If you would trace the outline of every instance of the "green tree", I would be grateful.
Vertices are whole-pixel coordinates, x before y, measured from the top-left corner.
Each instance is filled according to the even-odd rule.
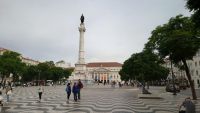
[[[189,10],[194,12],[193,16],[192,14],[192,19],[195,24],[195,27],[200,28],[200,4],[199,0],[187,0],[187,1],[186,5]]]
[[[51,64],[50,66],[48,62],[43,62],[45,63],[40,63],[37,65],[38,73],[38,80],[46,80],[46,79],[51,77],[52,75],[50,69],[51,68],[54,66],[51,67]]]
[[[168,69],[164,68],[166,67],[161,66],[161,62],[156,54],[149,50],[143,50],[142,52],[134,54],[127,60],[124,63],[122,67],[122,68],[119,73],[121,76],[122,80],[128,81],[126,80],[132,80],[136,79],[140,81],[141,82],[146,82],[154,80],[158,80],[165,79],[167,77],[168,73]]]
[[[200,46],[200,41],[198,37],[197,39],[197,35],[194,29],[194,24],[191,20],[191,19],[187,17],[183,17],[182,15],[179,15],[174,18],[171,18],[168,23],[161,26],[159,26],[154,30],[152,31],[152,35],[149,39],[148,43],[146,44],[146,48],[148,48],[152,50],[153,51],[157,50],[161,58],[165,58],[168,56],[169,56],[172,62],[178,65],[179,63],[179,66],[181,61],[183,65],[186,72],[187,77],[190,84],[192,93],[193,99],[196,99],[196,93],[195,91],[193,81],[192,83],[190,72],[186,62],[186,60],[191,60],[198,50],[199,50]]]
[[[17,81],[18,79],[19,81],[19,76],[22,75],[23,72],[25,67],[25,64],[21,62],[20,55],[21,54],[11,51],[7,51],[3,53],[4,54],[0,56],[0,72],[1,70],[2,79],[1,84],[4,80],[3,79],[7,77],[12,73],[13,75],[13,82]]]
[[[25,82],[30,82],[34,80],[37,80],[38,78],[38,70],[37,66],[36,66],[30,65],[32,66],[27,66],[22,77],[22,81]]]

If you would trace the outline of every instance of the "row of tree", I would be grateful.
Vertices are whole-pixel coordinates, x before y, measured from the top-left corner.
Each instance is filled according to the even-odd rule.
[[[55,66],[53,61],[49,61],[42,63],[37,64],[39,65],[27,65],[21,61],[20,54],[12,51],[7,51],[0,55],[0,75],[2,79],[1,82],[2,85],[5,80],[5,79],[11,76],[12,74],[13,82],[19,82],[17,81],[26,82],[30,82],[36,80],[49,80],[58,81],[64,78],[68,78],[71,74],[73,70],[74,69],[64,69],[60,67],[57,67]]]
[[[180,69],[185,70],[189,83],[190,83],[193,99],[197,99],[193,81],[192,81],[189,68],[188,67],[186,61],[188,60],[192,60],[192,59],[200,48],[200,2],[197,0],[187,0],[187,5],[186,5],[190,10],[194,12],[194,14],[190,17],[185,17],[181,15],[175,16],[177,17],[172,17],[166,24],[158,26],[155,30],[153,30],[151,34],[152,34],[145,46],[142,52],[133,54],[129,59],[125,61],[120,72],[121,78],[124,80],[132,80],[136,78],[137,80],[142,81],[149,81],[154,80],[165,79],[167,76],[169,72],[170,71],[162,66],[164,59],[169,58],[173,64],[174,64],[180,68]]]

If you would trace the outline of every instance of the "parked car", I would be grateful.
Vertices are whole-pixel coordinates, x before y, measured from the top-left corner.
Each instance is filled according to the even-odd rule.
[[[175,85],[175,90],[173,86],[173,84],[167,84],[166,87],[166,91],[169,92],[174,92],[174,90],[177,92],[180,92],[180,89],[178,85]]]

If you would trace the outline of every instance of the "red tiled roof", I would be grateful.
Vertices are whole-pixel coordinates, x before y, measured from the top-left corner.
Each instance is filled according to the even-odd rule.
[[[7,50],[7,49],[0,47],[0,51]]]
[[[27,60],[28,60],[40,63],[41,62],[28,58],[22,57],[22,59]]]
[[[115,62],[91,62],[93,63],[89,63],[88,62],[87,67],[120,67],[123,65],[121,63]]]

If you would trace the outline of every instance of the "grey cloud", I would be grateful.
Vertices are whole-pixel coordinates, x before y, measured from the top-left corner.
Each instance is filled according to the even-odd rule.
[[[122,62],[134,52],[140,52],[143,48],[152,30],[158,25],[166,23],[170,17],[180,14],[189,15],[191,14],[185,8],[185,1],[181,0],[153,0],[149,1],[145,0],[93,0],[35,0],[0,0],[0,46],[6,48],[19,52],[26,56],[36,60],[52,60],[56,61],[64,59],[68,62],[75,63],[78,58],[78,52],[79,34],[78,27],[80,23],[80,17],[82,13],[85,15],[85,23],[86,27],[85,40],[86,61],[115,61]]]

